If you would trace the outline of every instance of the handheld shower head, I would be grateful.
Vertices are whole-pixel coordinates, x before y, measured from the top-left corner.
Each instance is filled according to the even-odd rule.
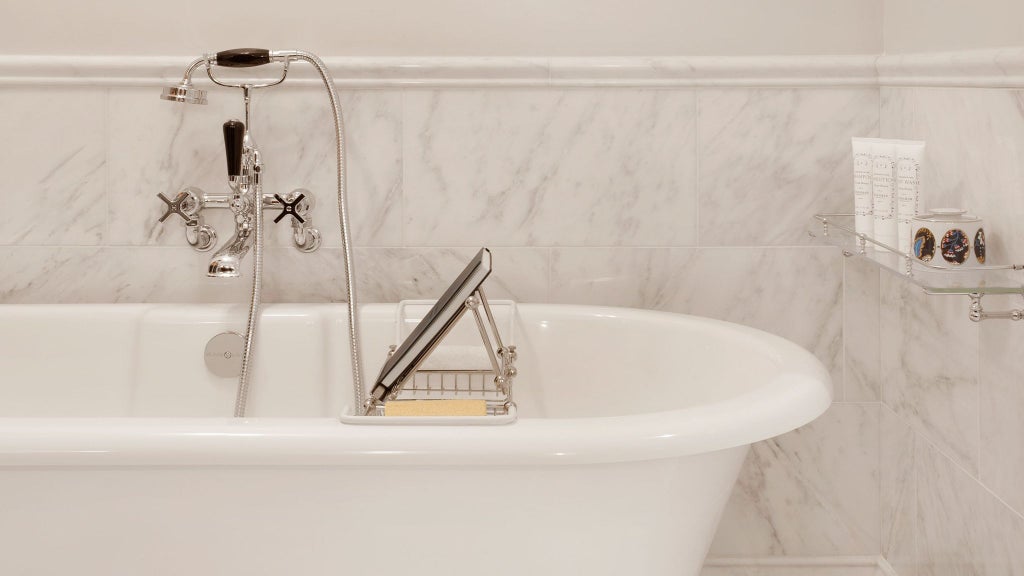
[[[195,87],[190,81],[183,81],[175,85],[164,88],[161,95],[161,99],[176,102],[190,104],[199,104],[203,105],[207,104],[206,91]]]

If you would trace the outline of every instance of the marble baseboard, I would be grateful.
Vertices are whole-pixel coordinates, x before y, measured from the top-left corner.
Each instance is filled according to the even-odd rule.
[[[859,557],[804,557],[796,556],[784,558],[772,557],[730,558],[708,557],[701,572],[701,576],[896,576],[891,571],[883,559],[870,555]]]

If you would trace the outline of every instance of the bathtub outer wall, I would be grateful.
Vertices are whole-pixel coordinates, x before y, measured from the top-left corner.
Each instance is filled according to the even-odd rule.
[[[743,446],[686,457],[608,464],[553,466],[162,466],[8,467],[0,469],[0,543],[0,573],[28,576],[67,574],[90,576],[212,574],[391,575],[589,575],[697,576],[747,449]]]

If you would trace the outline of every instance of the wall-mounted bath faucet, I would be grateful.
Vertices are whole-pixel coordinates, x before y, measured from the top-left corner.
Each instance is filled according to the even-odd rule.
[[[207,104],[206,92],[192,86],[191,75],[198,63],[205,63],[211,78],[218,84],[242,89],[245,103],[245,122],[230,119],[223,126],[230,194],[208,194],[195,186],[185,186],[172,200],[161,194],[157,195],[166,205],[166,211],[158,221],[162,222],[175,213],[184,220],[186,241],[198,251],[211,250],[216,243],[218,233],[203,220],[203,211],[208,208],[229,208],[234,213],[235,234],[214,254],[206,273],[212,277],[239,277],[241,261],[253,245],[256,207],[282,210],[274,221],[279,223],[286,215],[291,217],[294,245],[303,252],[312,252],[321,245],[320,233],[312,224],[311,212],[316,202],[309,191],[301,189],[290,192],[284,196],[275,193],[265,194],[262,190],[263,163],[250,131],[252,90],[280,84],[287,76],[287,59],[280,79],[264,83],[228,83],[214,78],[210,68],[213,64],[232,67],[253,66],[272,61],[269,51],[243,49],[222,52],[193,63],[180,83],[164,89],[161,98],[170,101],[194,104]]]
[[[163,222],[175,214],[184,220],[186,241],[198,251],[212,250],[217,240],[216,231],[204,222],[203,211],[208,208],[228,208],[234,213],[235,234],[213,255],[206,274],[213,277],[235,277],[239,275],[241,261],[249,251],[253,252],[253,283],[234,416],[245,416],[254,337],[260,311],[262,276],[263,230],[263,210],[280,209],[274,223],[290,216],[295,247],[304,252],[312,252],[321,245],[320,233],[312,224],[310,214],[314,207],[314,198],[308,190],[298,189],[284,195],[263,192],[263,162],[251,134],[251,100],[253,90],[278,85],[286,80],[291,62],[306,62],[315,68],[329,97],[335,128],[337,151],[337,203],[342,246],[348,313],[350,354],[355,406],[362,406],[364,391],[361,381],[361,356],[359,352],[358,321],[346,189],[345,135],[340,103],[328,70],[320,58],[308,52],[296,50],[275,51],[244,48],[203,55],[190,63],[181,81],[163,90],[161,99],[188,104],[207,104],[207,91],[194,87],[191,74],[203,67],[211,81],[218,85],[242,89],[245,106],[245,121],[230,120],[223,125],[230,194],[208,194],[193,186],[183,187],[173,199],[157,194],[166,205],[166,210],[159,220]],[[280,77],[266,82],[233,82],[218,78],[213,71],[214,67],[245,68],[270,64],[281,63]]]

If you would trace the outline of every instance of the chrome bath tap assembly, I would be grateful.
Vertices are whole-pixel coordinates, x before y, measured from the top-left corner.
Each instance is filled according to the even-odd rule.
[[[275,51],[245,48],[224,51],[196,58],[188,67],[181,82],[162,91],[161,99],[188,104],[207,104],[206,90],[195,88],[191,75],[202,67],[213,84],[241,89],[245,105],[245,121],[229,120],[223,124],[230,194],[208,194],[193,186],[184,187],[171,199],[162,194],[157,195],[167,208],[159,221],[163,222],[173,215],[179,215],[184,221],[186,242],[198,251],[212,250],[217,241],[217,232],[203,220],[203,211],[210,208],[229,209],[234,213],[235,233],[214,253],[207,270],[207,276],[225,278],[239,277],[242,260],[251,249],[253,253],[253,278],[246,334],[240,337],[241,363],[234,415],[238,418],[245,415],[252,365],[253,346],[260,312],[263,260],[264,210],[280,210],[274,222],[290,217],[294,246],[302,252],[314,252],[321,244],[320,232],[313,225],[311,214],[316,202],[309,191],[301,189],[283,195],[263,192],[263,161],[251,133],[251,99],[254,90],[278,85],[286,80],[291,62],[305,61],[317,70],[330,99],[335,127],[337,155],[337,202],[344,260],[353,384],[355,406],[363,405],[363,388],[361,384],[361,368],[346,189],[345,135],[342,113],[332,78],[322,61],[311,53],[294,50]],[[267,82],[231,82],[215,76],[214,67],[246,68],[273,64],[281,64],[280,77]]]

